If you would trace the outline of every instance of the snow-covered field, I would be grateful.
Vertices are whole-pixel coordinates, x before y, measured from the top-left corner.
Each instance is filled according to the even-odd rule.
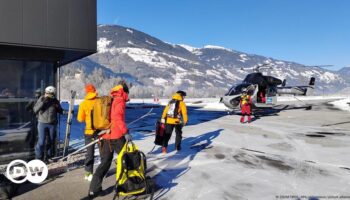
[[[296,109],[255,113],[254,121],[249,124],[239,124],[240,115],[228,115],[225,110],[205,109],[209,105],[218,105],[218,99],[186,99],[188,105],[194,105],[188,108],[189,122],[183,129],[182,151],[174,151],[175,133],[169,143],[169,154],[161,155],[159,146],[154,147],[154,122],[159,119],[163,108],[159,107],[152,110],[156,114],[146,118],[129,127],[135,142],[141,150],[145,152],[148,158],[148,175],[152,176],[157,183],[158,189],[155,194],[155,199],[202,199],[206,200],[223,199],[308,199],[312,196],[316,199],[350,199],[350,113],[348,99],[335,101],[331,104],[322,104],[314,106],[312,110]],[[127,124],[147,112],[151,109],[136,106],[127,110]],[[82,140],[78,137],[83,126],[74,123],[72,137],[76,136],[74,144],[75,148],[82,144]],[[153,102],[153,100],[132,100],[133,105],[146,105]],[[57,180],[69,184],[69,175]],[[67,194],[75,188],[65,186],[64,190]],[[29,192],[34,194],[44,190],[39,188]],[[57,186],[54,181],[42,187]],[[114,184],[107,181],[104,186],[108,188]],[[112,194],[97,199],[111,199]],[[58,196],[63,194],[59,191],[52,191],[51,197],[56,192]],[[87,186],[82,183],[83,191],[87,191]],[[17,199],[26,199],[26,195],[21,195]],[[160,104],[165,104],[168,100],[160,100]]]

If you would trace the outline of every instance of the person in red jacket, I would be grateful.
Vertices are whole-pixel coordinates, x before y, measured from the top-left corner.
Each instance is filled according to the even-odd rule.
[[[252,102],[251,98],[247,93],[247,89],[244,88],[242,91],[244,93],[241,96],[240,104],[241,110],[242,115],[240,121],[242,123],[244,123],[245,114],[246,115],[248,116],[248,123],[252,122],[251,121],[251,108]]]
[[[113,88],[110,93],[113,99],[110,116],[111,116],[111,123],[110,134],[105,134],[102,136],[103,140],[101,140],[100,149],[101,162],[93,176],[90,187],[89,192],[89,197],[92,198],[103,194],[102,187],[102,182],[103,178],[107,173],[111,165],[113,157],[113,152],[119,153],[123,147],[126,141],[131,139],[131,137],[128,133],[128,130],[125,121],[125,116],[126,102],[129,101],[128,94],[128,89],[126,85],[119,84]]]

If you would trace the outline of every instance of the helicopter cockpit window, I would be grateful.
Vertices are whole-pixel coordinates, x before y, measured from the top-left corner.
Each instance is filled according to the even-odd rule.
[[[251,84],[238,84],[240,85],[236,85],[231,88],[228,93],[225,94],[227,95],[237,95],[242,93],[242,89],[245,88],[249,87]]]

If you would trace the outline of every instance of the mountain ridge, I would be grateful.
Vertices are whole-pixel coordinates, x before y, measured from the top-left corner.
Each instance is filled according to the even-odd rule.
[[[250,54],[227,48],[213,45],[207,45],[201,48],[191,46],[184,44],[172,44],[165,42],[150,35],[131,28],[115,25],[99,25],[97,29],[98,33],[97,43],[98,49],[97,53],[81,60],[70,64],[63,68],[62,76],[66,79],[73,79],[72,74],[80,74],[93,76],[96,71],[100,69],[99,76],[103,76],[104,81],[112,82],[117,76],[133,83],[135,91],[131,90],[131,96],[140,97],[163,96],[168,96],[177,89],[187,90],[190,96],[197,97],[204,97],[221,96],[233,85],[241,82],[250,71],[240,69],[253,67],[259,64],[268,63],[272,66],[272,70],[263,72],[282,79],[287,79],[287,85],[306,85],[311,76],[316,77],[316,93],[334,93],[350,85],[350,80],[344,73],[345,70],[336,72],[316,67],[309,67],[298,63],[280,60],[254,54]],[[93,82],[99,88],[102,83],[84,79],[85,82]],[[119,76],[122,74],[126,76]]]

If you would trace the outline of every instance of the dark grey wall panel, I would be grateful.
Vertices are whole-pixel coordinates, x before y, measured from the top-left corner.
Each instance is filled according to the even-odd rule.
[[[68,47],[69,45],[68,39],[69,33],[69,15],[68,17],[69,11],[68,13],[69,7],[68,0],[48,0],[48,18],[47,39],[47,45],[49,46],[62,47]]]
[[[23,33],[22,26],[23,26],[22,21],[22,0],[0,0],[0,42],[9,43],[22,43],[22,31]]]
[[[70,3],[69,8],[70,6],[69,13],[69,45],[70,47],[74,47],[78,46],[84,48],[84,49],[88,49],[88,32],[89,28],[88,21],[88,5],[87,0],[72,0],[68,3]]]
[[[89,41],[88,39],[89,45],[88,49],[96,49],[97,47],[97,30],[96,32],[97,24],[97,9],[96,11],[97,5],[95,4],[97,4],[96,0],[87,0],[88,2],[88,12],[89,16],[88,20],[89,30],[88,29],[89,37]]]
[[[26,44],[41,45],[39,46],[46,45],[47,40],[46,36],[47,28],[47,0],[23,0],[23,43]]]
[[[97,29],[96,24],[96,0],[0,0],[0,44],[10,44],[16,46],[22,46],[46,48],[51,48],[66,49],[92,52],[96,51],[96,34]]]

